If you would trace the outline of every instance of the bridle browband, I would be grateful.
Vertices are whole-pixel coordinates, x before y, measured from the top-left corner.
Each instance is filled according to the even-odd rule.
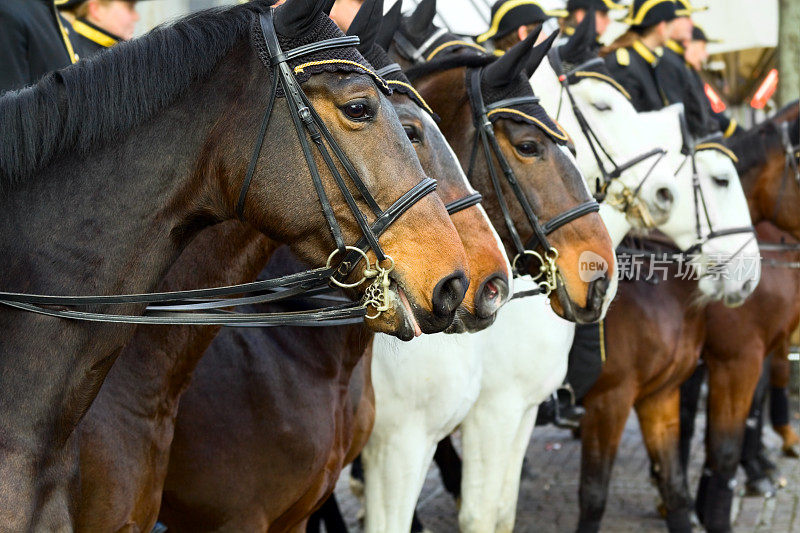
[[[559,252],[549,243],[547,236],[563,226],[585,215],[599,211],[599,204],[593,200],[582,203],[558,215],[543,225],[537,216],[499,145],[489,114],[492,110],[539,102],[536,96],[527,96],[504,99],[489,105],[485,105],[481,89],[482,68],[467,69],[467,89],[473,116],[475,131],[467,175],[470,180],[474,171],[479,144],[482,149],[495,193],[516,252],[512,265],[515,275],[522,275],[518,263],[532,257],[540,261],[540,273],[531,277],[536,281],[544,276],[544,280],[539,283],[541,293],[548,294],[557,288],[557,268],[555,264]],[[493,156],[499,164],[506,180],[523,210],[533,231],[533,236],[524,244],[513,220],[493,162]],[[543,255],[535,251],[539,246],[543,249]]]
[[[431,48],[435,42],[443,36],[449,33],[447,29],[443,28],[439,28],[417,48],[400,32],[396,32],[393,38],[398,51],[401,56],[415,64],[425,62],[425,54]]]
[[[646,204],[638,196],[643,186],[667,152],[661,148],[655,148],[632,158],[621,164],[617,163],[602,143],[582,112],[571,90],[570,76],[604,61],[600,58],[594,58],[578,65],[569,71],[565,71],[559,48],[552,48],[548,53],[548,58],[561,86],[561,93],[560,98],[566,93],[572,109],[583,135],[588,143],[601,175],[597,180],[597,192],[595,196],[598,201],[605,201],[609,184],[621,177],[623,173],[640,164],[656,156],[657,158],[635,189],[631,189],[624,185],[620,199],[608,203],[624,213],[633,215],[640,219],[644,227],[651,228],[655,227],[655,222]],[[609,171],[601,153],[612,167]],[[561,105],[560,99],[557,118],[560,114]]]
[[[323,212],[336,245],[324,267],[267,280],[207,289],[138,294],[87,296],[61,296],[0,292],[0,303],[9,307],[55,317],[96,322],[141,324],[206,325],[246,327],[289,325],[313,326],[336,325],[361,321],[364,317],[372,319],[389,309],[388,296],[389,276],[395,261],[383,252],[378,241],[381,234],[414,204],[436,189],[436,181],[428,177],[405,193],[386,210],[381,209],[347,157],[311,104],[288,65],[288,61],[319,51],[356,46],[359,37],[338,37],[312,43],[284,52],[280,49],[271,9],[258,16],[268,53],[267,61],[272,71],[271,92],[251,158],[239,195],[236,209],[239,219],[243,218],[247,193],[253,179],[278,94],[280,83]],[[351,302],[305,311],[262,313],[237,313],[224,309],[241,305],[285,301],[298,298],[325,300],[320,295],[335,286],[346,288],[358,286],[369,279],[374,279],[361,302]],[[346,245],[314,159],[308,137],[322,156],[362,233],[362,238],[353,246]],[[143,315],[123,315],[48,308],[43,306],[119,305],[148,305]],[[371,225],[362,213],[326,147],[326,142],[376,218]],[[480,194],[473,194],[446,205],[449,215],[481,202]],[[363,259],[366,264],[360,280],[355,283],[344,283]],[[378,259],[373,266],[365,253],[371,248]],[[371,316],[367,314],[370,305],[378,312]],[[337,254],[341,260],[334,266],[332,262]],[[326,298],[339,303],[338,297]]]

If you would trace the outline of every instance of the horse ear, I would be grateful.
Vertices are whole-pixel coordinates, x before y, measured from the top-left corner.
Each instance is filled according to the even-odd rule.
[[[592,5],[587,11],[582,21],[577,27],[575,32],[568,40],[561,52],[562,57],[569,57],[572,55],[577,55],[583,50],[591,48],[596,38],[596,22],[595,9]]]
[[[384,50],[388,50],[392,42],[394,35],[399,27],[402,20],[402,0],[398,0],[384,16],[376,39],[376,44]]]
[[[358,48],[362,52],[371,50],[376,40],[383,16],[383,0],[365,0],[348,28],[347,35],[355,35],[359,36],[361,41]]]
[[[486,67],[483,71],[482,77],[490,86],[499,87],[507,85],[516,79],[525,67],[527,58],[535,42],[539,35],[541,28],[538,29],[529,34],[527,38],[521,42],[516,44],[498,59]]]
[[[304,34],[313,24],[316,20],[317,16],[325,10],[328,6],[329,0],[320,1],[318,0],[286,0],[285,3],[276,8],[274,16],[274,23],[276,31],[280,34],[286,36],[296,36]]]
[[[533,49],[527,59],[525,70],[527,76],[531,77],[544,59],[558,36],[558,32],[553,32],[547,39],[535,47]]]
[[[430,27],[436,14],[436,0],[422,0],[412,14],[407,18],[407,29],[413,34],[418,34],[423,32]]]

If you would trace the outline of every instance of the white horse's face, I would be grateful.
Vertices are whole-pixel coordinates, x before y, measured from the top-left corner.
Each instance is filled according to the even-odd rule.
[[[621,92],[605,82],[587,77],[577,84],[570,87],[578,105],[602,146],[619,166],[663,144],[648,130],[653,125],[634,109],[631,103]],[[674,203],[678,201],[674,180],[666,167],[659,165],[650,173],[651,166],[657,161],[655,157],[628,169],[622,176],[609,184],[605,203],[601,204],[601,215],[616,246],[632,228],[644,227],[643,219],[630,209],[625,214],[610,205],[622,198],[625,191],[636,191],[637,200],[657,226],[664,223],[669,217]],[[598,178],[602,176],[599,166],[588,141],[581,131],[578,121],[551,65],[546,60],[537,70],[531,81],[549,114],[557,117],[562,126],[570,133],[576,148],[578,163],[587,180],[590,189],[596,192]],[[608,172],[613,168],[602,152],[601,157]]]
[[[619,166],[662,145],[662,141],[650,132],[653,123],[644,115],[638,113],[627,98],[608,83],[588,78],[571,87],[577,103],[603,147]],[[669,218],[678,196],[673,177],[663,165],[652,166],[658,161],[655,156],[632,167],[610,183],[607,190],[607,196],[612,202],[626,191],[634,191],[657,227],[664,224]],[[587,176],[600,176],[601,172],[584,134],[574,133],[581,166]],[[642,228],[645,222],[637,214],[630,212],[625,216],[631,228]],[[577,130],[568,130],[580,132],[576,118],[570,108],[566,114]],[[610,163],[605,163],[607,171],[614,170]],[[596,189],[596,184],[589,184]]]
[[[754,233],[750,232],[732,234],[708,239],[709,233],[731,229],[748,227],[752,225],[746,198],[733,163],[728,157],[716,150],[704,150],[697,152],[696,157],[700,194],[696,195],[692,180],[691,161],[681,153],[679,147],[673,142],[668,145],[669,153],[664,163],[675,175],[673,179],[681,201],[675,203],[671,216],[660,229],[671,236],[678,247],[684,250],[700,245],[699,253],[692,260],[700,280],[698,285],[701,293],[710,300],[720,300],[730,307],[740,305],[755,289],[760,278],[760,262],[758,246]],[[667,130],[673,138],[679,130],[679,108],[674,106],[655,113],[647,113],[666,123]],[[698,239],[698,220],[700,237]]]
[[[760,258],[757,240],[753,232],[732,234],[714,238],[702,244],[699,262],[708,275],[701,278],[699,284],[700,291],[714,299],[720,299],[729,307],[739,306],[755,289],[760,279]],[[748,205],[734,164],[728,157],[715,150],[704,150],[697,153],[696,157],[701,189],[706,199],[712,228],[708,227],[707,219],[701,215],[701,231],[706,236],[710,230],[718,231],[722,229],[752,226]]]

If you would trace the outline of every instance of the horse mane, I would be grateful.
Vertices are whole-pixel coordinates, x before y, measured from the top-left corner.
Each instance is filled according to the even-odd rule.
[[[439,59],[434,60],[414,66],[405,71],[406,76],[413,82],[425,76],[436,72],[440,72],[461,67],[474,68],[482,67],[487,65],[496,59],[495,57],[483,54],[465,53],[467,54],[449,54]]]
[[[237,42],[248,35],[254,12],[264,11],[271,2],[264,0],[257,1],[239,6],[206,10],[158,27],[143,37],[119,44],[88,59],[47,75],[34,86],[4,94],[0,99],[0,185],[9,184],[40,171],[57,158],[68,153],[84,156],[101,146],[128,133],[180,98],[194,82],[208,75]]]
[[[740,176],[754,168],[762,166],[766,163],[769,153],[774,150],[783,151],[781,134],[775,122],[768,120],[727,140],[728,147],[735,153],[739,160],[736,167]]]

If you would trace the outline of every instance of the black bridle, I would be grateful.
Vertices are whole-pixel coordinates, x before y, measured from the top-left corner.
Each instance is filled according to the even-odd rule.
[[[784,151],[784,159],[785,159],[780,186],[773,211],[773,220],[777,219],[781,201],[786,184],[791,174],[794,173],[795,182],[800,186],[800,168],[798,165],[798,157],[800,153],[800,146],[793,146],[789,133],[789,122],[782,122],[779,127],[781,134],[781,140]]]
[[[693,198],[695,206],[695,222],[697,238],[697,242],[684,252],[688,256],[701,250],[702,246],[714,239],[737,234],[752,234],[752,240],[756,240],[756,231],[753,225],[714,230],[706,199],[700,184],[699,174],[697,167],[696,154],[701,149],[722,140],[722,135],[717,133],[698,140],[693,140],[689,131],[685,116],[682,112],[679,119],[684,142],[684,150],[686,157],[673,175],[678,175],[688,160],[691,164],[692,176]],[[733,254],[724,262],[727,264],[743,251],[750,241],[749,239]],[[702,225],[701,214],[705,218],[709,231],[707,235],[702,235]]]
[[[555,264],[559,252],[549,243],[547,236],[563,226],[585,215],[599,211],[599,204],[594,200],[590,200],[576,206],[558,215],[544,224],[540,222],[499,145],[489,114],[494,109],[506,108],[531,103],[538,103],[538,98],[534,96],[527,96],[504,99],[489,105],[485,105],[481,89],[481,78],[482,68],[467,69],[467,89],[473,115],[473,120],[476,131],[474,137],[467,175],[470,179],[474,170],[478,148],[481,147],[488,167],[493,187],[516,252],[512,265],[515,275],[522,275],[517,264],[531,256],[539,260],[541,264],[539,274],[532,277],[536,280],[544,276],[544,280],[540,284],[540,288],[546,295],[557,287],[557,268]],[[524,244],[513,220],[492,159],[497,159],[506,180],[523,210],[533,231],[532,237]],[[542,256],[535,250],[540,247],[544,250]]]
[[[563,94],[566,93],[572,109],[581,130],[588,143],[601,175],[598,179],[595,198],[599,201],[604,201],[610,183],[621,177],[623,173],[640,164],[656,156],[657,158],[635,189],[630,190],[625,186],[623,190],[623,202],[618,206],[624,213],[635,212],[647,228],[656,226],[646,204],[638,200],[638,195],[642,187],[652,174],[658,164],[666,154],[666,150],[658,147],[636,156],[621,164],[617,164],[586,119],[570,89],[571,83],[570,78],[577,73],[584,71],[604,62],[601,58],[594,58],[578,65],[569,71],[565,71],[559,47],[551,49],[548,53],[550,63],[557,76],[562,88],[559,103],[557,119],[560,113]],[[607,169],[606,164],[601,153],[610,165],[611,169]]]
[[[260,24],[269,56],[262,58],[272,71],[271,92],[239,197],[236,209],[238,217],[243,217],[247,195],[266,136],[280,84],[323,212],[336,245],[325,267],[262,281],[207,289],[139,294],[87,296],[59,296],[0,292],[0,305],[45,315],[69,319],[113,323],[215,325],[245,327],[291,325],[315,326],[340,324],[376,317],[388,308],[389,274],[395,265],[393,259],[384,253],[378,241],[381,234],[414,204],[436,189],[436,181],[427,177],[404,194],[387,209],[382,210],[308,99],[287,63],[292,60],[318,51],[357,46],[359,37],[338,37],[309,44],[285,52],[281,50],[274,27],[272,9],[260,15]],[[350,302],[306,311],[244,314],[224,310],[239,305],[284,301],[299,298],[321,301],[332,298],[320,296],[334,287],[357,287],[369,279],[374,279],[361,302]],[[323,158],[362,233],[361,239],[353,246],[347,246],[324,187],[311,148],[312,143]],[[43,306],[88,306],[113,304],[144,304],[148,306],[143,315],[123,315],[48,308]],[[350,191],[325,144],[329,146],[376,219],[370,225]],[[481,201],[480,195],[474,194],[446,205],[450,214],[475,205]],[[354,283],[344,282],[364,259],[366,264],[360,280]],[[373,266],[365,253],[372,248],[377,260]],[[367,316],[367,306],[373,306],[379,314]],[[335,266],[332,261],[338,254],[341,260]]]

